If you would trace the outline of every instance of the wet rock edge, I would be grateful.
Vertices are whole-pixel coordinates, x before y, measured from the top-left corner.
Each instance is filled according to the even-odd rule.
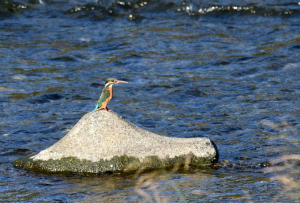
[[[56,160],[51,159],[46,161],[38,160],[34,160],[30,157],[34,156],[32,155],[20,158],[14,161],[13,165],[18,168],[39,173],[57,173],[72,174],[76,173],[83,174],[96,174],[113,173],[117,172],[122,173],[131,173],[140,170],[144,171],[158,169],[166,169],[176,167],[181,167],[190,166],[194,167],[201,166],[210,166],[213,164],[218,162],[218,155],[215,157],[198,157],[191,153],[186,155],[177,156],[173,158],[169,158],[161,159],[156,156],[147,157],[142,161],[135,157],[126,155],[120,156],[116,156],[109,160],[101,160],[97,162],[93,162],[88,160],[81,160],[75,157],[66,157]]]

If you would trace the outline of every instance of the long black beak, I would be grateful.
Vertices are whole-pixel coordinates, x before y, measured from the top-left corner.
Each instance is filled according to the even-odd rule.
[[[123,81],[119,81],[118,79],[117,84],[127,84],[129,82]]]

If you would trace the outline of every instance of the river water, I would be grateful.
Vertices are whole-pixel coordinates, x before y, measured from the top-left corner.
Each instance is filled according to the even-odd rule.
[[[279,162],[280,169],[271,171],[270,163],[276,158],[299,153],[300,64],[299,60],[300,42],[300,2],[291,0],[269,1],[244,0],[240,1],[223,0],[203,1],[164,1],[146,0],[142,1],[50,0],[2,0],[0,4],[0,120],[0,202],[119,202],[127,201],[164,202],[265,202],[269,201],[288,202],[300,202],[300,188],[285,183],[277,174],[288,176],[288,182],[299,180],[299,162],[289,169],[284,161]],[[18,158],[38,152],[52,145],[64,136],[84,114],[93,110],[102,90],[104,81],[109,77],[115,77],[130,84],[114,86],[114,97],[108,107],[132,122],[152,132],[171,137],[208,137],[215,142],[219,150],[221,163],[218,167],[183,170],[160,171],[129,175],[120,174],[96,176],[60,175],[37,174],[14,168],[12,162]]]

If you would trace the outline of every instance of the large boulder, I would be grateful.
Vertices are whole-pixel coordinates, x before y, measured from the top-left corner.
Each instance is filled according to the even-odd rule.
[[[160,168],[171,168],[176,166],[193,165],[207,165],[218,161],[218,152],[216,146],[210,139],[205,137],[197,138],[172,138],[155,134],[141,128],[124,119],[116,113],[103,111],[91,112],[83,116],[68,134],[55,144],[35,155],[19,159],[14,162],[15,166],[35,171],[44,172],[72,172],[88,173],[121,172]]]

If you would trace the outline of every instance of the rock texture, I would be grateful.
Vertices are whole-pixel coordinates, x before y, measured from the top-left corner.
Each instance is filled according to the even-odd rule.
[[[34,170],[48,172],[79,172],[96,173],[120,171],[130,171],[140,169],[147,169],[169,167],[176,165],[183,165],[188,163],[190,165],[197,165],[210,164],[218,161],[218,152],[216,147],[209,138],[172,138],[158,135],[145,130],[124,119],[116,113],[101,111],[87,113],[73,128],[68,134],[59,141],[50,147],[33,156],[17,160],[14,164],[18,167],[22,167],[29,170]]]

